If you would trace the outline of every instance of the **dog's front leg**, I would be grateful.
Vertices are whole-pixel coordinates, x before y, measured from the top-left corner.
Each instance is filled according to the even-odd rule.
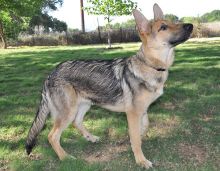
[[[149,125],[149,121],[147,112],[145,112],[142,117],[141,132],[141,137],[144,138],[147,134],[148,129]]]
[[[142,151],[141,146],[141,130],[142,120],[143,114],[139,113],[135,111],[131,111],[133,112],[127,112],[127,116],[129,131],[130,140],[132,149],[133,152],[135,157],[136,163],[143,166],[148,169],[148,168],[152,167],[152,163],[146,159]]]

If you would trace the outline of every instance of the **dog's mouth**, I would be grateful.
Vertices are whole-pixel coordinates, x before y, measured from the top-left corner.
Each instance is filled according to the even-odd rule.
[[[169,43],[173,46],[177,46],[177,45],[182,43],[189,39],[190,35],[191,34],[184,34],[184,36],[179,37],[181,38],[174,40],[176,39],[171,40]]]
[[[169,42],[172,46],[176,46],[181,43],[182,43],[189,39],[189,38],[191,34],[193,29],[193,25],[191,24],[183,24],[183,25],[182,29],[183,28],[179,34],[177,34],[181,36],[176,36],[169,41]]]

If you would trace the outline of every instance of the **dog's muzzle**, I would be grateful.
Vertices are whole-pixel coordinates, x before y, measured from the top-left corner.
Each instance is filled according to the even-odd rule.
[[[184,25],[183,23],[182,28],[178,34],[175,34],[169,42],[172,46],[175,46],[186,41],[190,36],[192,32],[193,28],[193,25],[189,23],[185,24]]]

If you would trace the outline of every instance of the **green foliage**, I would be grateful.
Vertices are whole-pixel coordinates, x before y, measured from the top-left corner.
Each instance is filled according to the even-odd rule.
[[[212,12],[206,13],[200,17],[199,16],[197,17],[184,17],[180,19],[181,21],[189,23],[199,23],[203,22],[201,23],[209,22],[220,21],[220,10],[213,10]]]
[[[201,16],[201,21],[204,22],[209,22],[220,21],[220,10],[212,10],[214,11],[205,14]]]
[[[52,26],[53,31],[59,31],[57,32],[67,31],[67,24],[66,23],[55,18],[53,18],[53,28]]]
[[[99,15],[103,15],[106,20],[107,20],[108,34],[108,44],[110,49],[111,47],[111,42],[110,27],[111,21],[110,17],[113,16],[119,16],[126,15],[130,15],[133,9],[137,8],[137,3],[132,1],[133,0],[87,0],[87,5],[84,9],[89,13],[87,14]]]
[[[3,27],[4,30],[1,31],[1,37],[4,36],[5,36],[8,38],[12,38],[17,37],[18,33],[23,29],[29,25],[27,25],[28,19],[28,17],[34,14],[41,6],[42,1],[40,0],[39,1],[35,0],[23,0],[15,1],[1,0],[0,3],[0,23]]]
[[[183,17],[179,20],[185,23],[196,23],[200,22],[200,18],[198,17]]]
[[[2,39],[3,37],[10,38],[17,38],[19,32],[25,29],[27,29],[28,25],[29,22],[32,16],[40,11],[47,11],[50,9],[55,10],[57,4],[62,4],[63,0],[12,0],[14,1],[8,0],[0,0],[0,24],[2,29],[0,31],[0,38]]]
[[[107,28],[111,27],[110,26],[111,21],[110,17],[113,16],[119,16],[126,15],[130,15],[133,9],[137,8],[137,3],[132,1],[133,0],[87,0],[87,6],[83,8],[89,13],[87,14],[99,15],[103,15],[104,17],[107,21]],[[116,24],[116,28],[118,24]]]
[[[166,20],[168,20],[172,22],[176,22],[180,19],[175,15],[171,14],[165,14],[164,16]]]
[[[61,21],[56,18],[54,18],[51,16],[50,16],[46,13],[40,13],[40,14],[33,16],[31,20],[29,25],[31,30],[33,30],[34,27],[37,26],[41,25],[44,26],[46,32],[48,32],[50,28],[51,29],[54,31],[62,32],[63,31],[67,31],[67,24],[65,22]]]
[[[88,5],[84,9],[90,14],[98,15],[102,15],[105,16],[106,19],[110,17],[111,16],[115,16],[130,15],[133,9],[134,9],[137,7],[137,3],[132,1],[133,0],[87,0]]]
[[[41,25],[45,27],[43,28],[47,29],[45,30],[48,31],[50,30],[48,29],[53,27],[53,20],[51,16],[50,17],[47,13],[43,14],[45,13],[41,13],[37,15],[35,15],[33,16],[30,21],[30,27],[32,27],[32,28],[37,25]]]
[[[57,10],[57,5],[61,5],[60,6],[63,4],[63,0],[43,0],[43,6],[42,7],[43,11],[56,10]]]
[[[2,17],[2,20],[1,20],[4,26],[4,33],[8,40],[9,39],[15,39],[16,41],[18,34],[21,32],[19,31],[27,30],[25,29],[29,26],[28,25],[30,18],[28,17],[21,17],[17,20],[13,20],[7,12],[1,12],[0,11],[0,15],[4,15],[3,13],[5,13],[5,15],[6,16]]]
[[[135,28],[136,24],[135,25],[135,20],[134,19],[130,19],[125,22],[120,23],[116,23],[112,25],[111,24],[111,28],[117,29],[122,28],[133,28],[131,29]]]
[[[21,16],[27,16],[25,17],[32,15],[38,10],[41,8],[42,8],[43,2],[48,0],[19,0],[13,1],[5,0],[1,0],[0,3],[0,10],[8,13],[12,19],[15,19],[20,17]],[[0,16],[1,20],[2,19],[1,17],[3,16]]]
[[[68,28],[67,32],[72,33],[79,32],[81,31],[77,28]]]

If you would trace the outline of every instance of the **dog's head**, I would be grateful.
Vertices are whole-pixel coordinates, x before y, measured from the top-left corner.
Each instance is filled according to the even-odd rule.
[[[155,49],[166,48],[171,48],[187,40],[192,32],[193,28],[193,24],[187,24],[173,23],[164,19],[164,16],[162,11],[160,7],[156,4],[155,3],[153,7],[154,15],[154,20],[150,21],[148,21],[145,17],[140,11],[136,10],[133,11],[133,13],[135,20],[139,33],[139,35],[143,43],[143,45],[147,45],[147,46]]]

